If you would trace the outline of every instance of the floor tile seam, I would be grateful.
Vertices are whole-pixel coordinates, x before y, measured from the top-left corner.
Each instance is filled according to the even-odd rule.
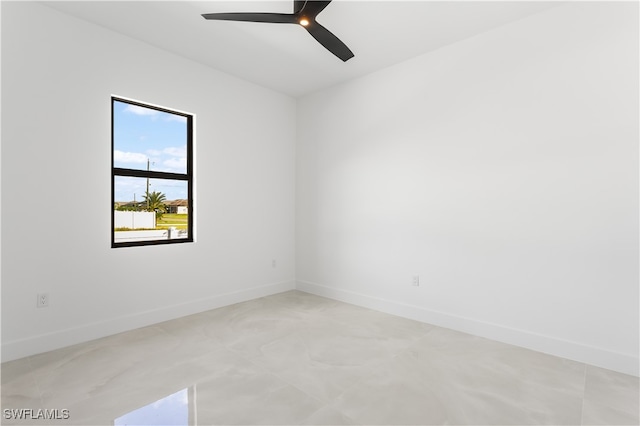
[[[240,352],[232,348],[225,345],[224,348],[232,353],[239,358],[255,367],[260,371],[268,374],[273,376],[289,385],[296,387],[288,381],[281,377],[277,374],[266,367],[258,363],[253,359],[247,357]]]
[[[356,322],[347,320],[342,320],[331,317],[327,317],[324,315],[318,315],[318,319],[320,319],[324,321],[332,324],[336,326],[346,326],[366,327],[368,324],[364,321],[360,321]],[[419,340],[427,336],[434,329],[432,328],[424,331],[419,332],[415,337],[410,338],[411,342],[411,346]],[[392,333],[371,333],[372,336],[379,337],[392,337],[396,336]],[[303,329],[296,329],[295,332],[306,331]]]
[[[98,397],[107,396],[115,392],[121,392],[117,389],[96,390],[100,388],[105,388],[105,386],[121,377],[126,377],[127,374],[136,369],[139,364],[144,363],[144,360],[138,360],[123,370],[118,372],[115,376],[110,376],[107,380],[100,383],[94,383],[92,390],[93,394],[88,394],[81,398],[73,400],[71,403],[76,404],[86,400]],[[203,354],[195,358],[193,358],[182,362],[170,364],[172,365],[158,369],[154,369],[152,373],[149,373],[155,375],[164,373],[172,369],[189,363],[207,356],[207,354]],[[40,395],[41,406],[44,406],[45,398],[40,386],[37,387]],[[208,374],[201,377],[202,380],[206,379],[215,375],[216,374]],[[51,372],[46,376],[48,377],[52,374]]]
[[[332,406],[333,400],[329,399],[324,399],[320,397],[310,394],[295,384],[291,382],[283,376],[281,376],[279,372],[272,370],[260,364],[254,358],[246,358],[242,357],[246,360],[286,383],[301,391],[307,395],[319,401],[326,406],[333,408],[353,421],[355,421],[339,410]],[[362,366],[368,368],[373,368],[389,360],[394,357],[392,355],[380,360],[373,364]],[[299,339],[299,331],[287,335],[287,337],[293,336],[294,338]],[[304,340],[300,339],[301,343],[306,347]],[[358,379],[353,385],[354,385],[362,379]],[[230,349],[232,351],[240,356],[240,354]],[[347,389],[342,389],[341,395],[342,393]],[[313,358],[309,360],[313,362]],[[351,388],[350,384],[347,388]]]
[[[100,383],[93,383],[92,386],[88,392],[84,392],[82,398],[75,398],[66,405],[76,404],[80,403],[84,401],[93,399],[94,398],[107,396],[115,392],[119,392],[119,389],[102,390],[102,391],[98,389],[104,389],[106,385],[127,373],[128,369],[121,372],[116,375],[116,376],[108,378],[107,380]],[[42,406],[45,406],[44,401],[45,403],[44,393],[42,396]],[[54,393],[53,396],[55,397],[58,395]],[[67,408],[65,407],[54,407],[57,408]]]
[[[247,361],[251,361],[251,358],[246,357],[243,353],[233,348],[230,344],[223,340],[219,340],[219,345]],[[276,338],[272,340],[267,343],[260,345],[260,348],[272,343],[283,339],[288,337],[295,336],[300,330],[288,330],[286,334],[280,335]],[[237,344],[238,342],[237,340],[231,344]],[[240,343],[244,342],[244,340],[239,340]]]
[[[46,370],[45,377],[49,377],[53,372],[53,370],[61,368],[75,361],[78,357],[86,354],[93,349],[102,349],[102,347],[93,343],[95,341],[87,342],[86,343],[72,346],[79,346],[83,347],[72,351],[68,354],[64,356],[59,360],[53,363],[53,366],[41,366],[38,368]],[[29,357],[29,362],[33,372],[36,368],[33,363],[35,357],[44,354],[37,354]],[[63,348],[43,353],[45,354],[51,352],[68,349],[70,347],[63,347]]]
[[[626,405],[623,407],[619,405],[613,406],[615,405],[590,398],[587,402],[586,395],[586,384],[585,387],[585,392],[584,403],[595,404],[600,407],[604,408],[620,413],[624,415],[628,415],[639,419],[640,413],[638,410],[640,410],[639,404],[633,407]],[[586,375],[585,382],[588,381],[589,374],[588,370],[593,366],[587,364],[586,367],[587,374]],[[639,379],[634,377],[634,379],[639,380]],[[613,372],[617,374],[617,372]]]
[[[364,375],[358,379],[348,386],[330,402],[330,407],[339,411],[335,405],[341,397],[347,393],[352,389],[360,385],[364,381],[369,377]],[[390,362],[399,357],[400,354],[398,354],[385,359],[380,361],[370,366],[370,372],[369,376],[377,372],[380,367],[386,362]]]
[[[160,371],[162,371],[190,363],[192,362],[201,360],[201,359],[211,355],[214,351],[222,349],[229,350],[222,343],[213,339],[208,339],[209,343],[213,343],[213,347],[209,347],[207,351],[203,351],[199,354],[188,358],[180,358],[176,360],[159,360],[163,362],[166,361],[171,361],[172,363],[170,367],[165,368]],[[144,362],[146,360],[142,360],[137,363]]]
[[[40,402],[40,406],[44,406],[44,402],[42,390],[33,367],[31,356],[30,356],[28,357],[27,358],[27,363],[29,366],[29,371],[27,374],[32,377],[31,378],[32,383],[36,390],[39,402]]]
[[[123,345],[129,346],[132,342],[107,342],[109,341],[100,342],[104,339],[116,339],[116,336],[120,335],[124,336],[128,334],[134,337],[133,340],[134,343],[139,343],[147,341],[152,343],[154,339],[161,338],[176,338],[178,337],[164,329],[158,324],[151,324],[153,325],[146,326],[109,336],[107,336],[95,340],[95,344],[91,345],[98,349],[104,349],[108,348],[113,349]],[[153,335],[140,338],[135,338],[134,333],[143,329],[147,329],[156,331]]]
[[[409,351],[415,347],[422,341],[426,338],[435,330],[437,326],[434,326],[434,327],[428,330],[421,336],[413,340],[410,345],[404,348],[403,351]]]
[[[434,331],[437,327],[438,326],[433,326],[426,330],[418,337],[412,342],[412,346],[416,344],[417,344],[417,342],[425,338]]]
[[[121,395],[122,390],[118,388],[109,389],[92,393],[90,392],[85,394],[80,398],[76,398],[66,405],[75,405],[83,403],[85,401],[92,400],[96,398],[102,398],[109,397],[112,395]],[[157,370],[153,370],[151,374],[156,375],[166,372],[177,366],[184,365],[189,362],[186,362],[177,364]],[[208,374],[199,377],[197,381],[190,385],[197,384],[200,382],[216,376],[216,373]],[[119,373],[116,377],[112,377],[99,386],[104,387],[106,384],[127,373],[128,370]],[[41,407],[44,407],[44,397],[41,400]],[[203,355],[197,358],[199,359],[204,357],[207,355]],[[65,407],[54,407],[57,408],[67,408]],[[95,392],[95,390],[91,392]]]
[[[360,424],[352,418],[334,406],[331,401],[327,401],[314,395],[312,395],[307,392],[276,373],[266,370],[267,373],[271,375],[285,383],[285,385],[277,389],[281,389],[290,386],[301,392],[308,397],[320,403],[320,407],[307,417],[310,417],[317,412],[324,408],[330,408],[334,410],[343,416],[351,421],[356,424]]]
[[[332,408],[337,409],[334,404],[345,394],[349,392],[352,389],[360,385],[363,381],[367,379],[366,377],[363,377],[357,381],[350,386],[345,389],[332,403]],[[409,352],[409,348],[406,348],[387,360],[386,361],[391,362],[392,360],[397,359],[404,354]],[[384,366],[382,365],[385,361],[381,361],[372,367],[372,375],[380,371]],[[459,391],[462,389],[458,389]]]
[[[347,415],[343,412],[334,407],[330,404],[325,404],[320,408],[312,413],[308,418],[319,411],[326,408],[332,409],[351,422],[351,424],[355,426],[358,425],[364,425],[353,418],[352,417]],[[334,425],[328,424],[323,424],[313,423],[316,425],[328,426],[332,426]]]
[[[261,365],[257,363],[252,359],[246,358],[238,353],[238,355],[265,373],[270,375],[283,382],[283,386],[277,389],[281,389],[287,386],[291,386],[301,392],[308,397],[313,399],[321,404],[321,408],[315,411],[318,411],[322,408],[327,407],[333,409],[342,415],[346,418],[357,424],[358,424],[355,420],[348,416],[340,410],[333,405],[333,401],[329,400],[325,400],[309,393],[276,372],[272,371]]]
[[[617,407],[614,407],[608,404],[604,404],[602,405],[606,407],[609,409],[623,414],[624,415],[628,415],[632,417],[640,419],[640,414],[639,410],[627,409],[628,407],[621,408]],[[639,407],[634,407],[637,408]]]
[[[272,371],[265,367],[257,363],[250,359],[246,360],[256,367],[261,371],[275,378],[283,383],[283,385],[274,389],[282,389],[288,386],[290,386],[301,392],[308,397],[320,403],[322,407],[329,406],[329,402],[322,399],[314,395],[310,394],[276,372]]]
[[[580,411],[580,424],[584,426],[584,415],[585,403],[586,389],[587,383],[588,369],[588,365],[584,364],[582,364],[584,367],[583,383],[582,390],[581,413]]]
[[[368,364],[361,365],[361,367],[368,368],[375,368],[381,364],[390,360],[409,348],[414,342],[412,342],[410,346],[398,348],[396,351],[391,351],[387,354],[376,360]],[[304,339],[299,339],[300,336],[300,334],[303,334],[304,330],[299,330],[292,333],[287,336],[293,336],[294,338],[298,338],[301,344],[306,348],[307,354],[312,353],[308,346]],[[310,362],[316,362],[315,358],[309,357]],[[418,339],[417,337],[414,341]]]
[[[638,419],[638,412],[632,412],[624,409],[620,409],[607,404],[602,404],[598,402],[591,402],[590,404],[597,410],[603,409],[621,416],[627,417],[631,417],[636,419]],[[622,425],[627,425],[636,426],[640,424],[637,420],[633,423],[622,423]]]
[[[372,368],[377,368],[383,363],[387,362],[404,354],[409,354],[409,352],[417,343],[420,340],[426,336],[422,336],[412,340],[409,345],[399,348],[394,351],[390,351],[388,355],[384,357],[385,358],[372,363],[370,366]]]
[[[405,352],[432,331],[435,328],[430,328],[414,339],[407,347],[401,348],[367,365],[362,366],[372,371],[372,372],[376,370],[384,364],[396,358]],[[345,388],[342,391],[337,397],[330,400],[325,400],[319,399],[330,407],[344,415],[351,420],[356,421],[348,416],[347,416],[335,407],[335,400],[352,388],[356,386],[366,379],[366,377],[361,377]],[[268,370],[273,374],[280,379],[290,384],[308,395],[309,394],[276,373]],[[337,325],[352,324],[347,321],[343,322],[330,318],[328,320]],[[295,332],[290,334],[289,336],[296,336],[305,330],[296,330]],[[317,399],[317,396],[309,395]],[[307,345],[302,341],[303,345]],[[381,336],[383,335],[377,334],[377,335]]]
[[[422,340],[429,336],[429,334],[438,329],[442,329],[468,335],[471,339],[467,342],[463,342],[469,351],[476,350],[483,341],[503,345],[507,348],[526,351],[528,353],[550,357],[556,360],[565,362],[566,361],[586,368],[587,364],[567,358],[528,348],[500,341],[466,332],[460,332],[454,329],[451,329],[438,326],[435,326],[419,339],[414,342],[411,346],[415,346]],[[438,346],[429,346],[431,351],[432,350],[439,353],[445,354],[446,349]]]
[[[258,369],[275,377],[289,385],[297,387],[282,377],[278,374],[260,363],[256,362],[257,357],[253,358],[247,357],[240,352],[235,350],[231,347],[226,347],[226,349],[230,351],[240,358],[258,368]],[[264,345],[265,346],[282,339],[285,337],[295,336],[298,332],[293,332],[286,335],[287,336],[282,336],[265,344],[260,346],[260,350]],[[306,394],[308,393],[302,391]]]
[[[232,348],[222,344],[216,349],[225,350],[239,359],[256,367],[264,372],[269,373],[269,371],[265,367],[255,363],[252,359],[248,358],[240,352],[235,350]],[[171,368],[173,368],[177,366],[181,366],[204,359],[211,355],[208,353],[206,353],[194,358],[176,364],[169,368],[162,371],[167,371]],[[200,382],[206,381],[211,378],[218,377],[220,372],[218,371],[212,371],[208,374],[204,374],[200,376],[195,384],[197,384]]]
[[[314,309],[321,308],[332,308],[340,305],[337,303],[328,303],[324,302],[320,303],[316,303],[310,306],[302,306],[295,301],[287,301],[282,303],[282,308],[290,310],[296,311],[302,308],[302,310],[307,311],[309,307]]]

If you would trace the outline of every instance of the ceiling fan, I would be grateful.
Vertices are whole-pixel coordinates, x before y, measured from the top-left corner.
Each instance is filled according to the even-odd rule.
[[[319,43],[336,56],[345,62],[355,56],[352,52],[344,43],[328,30],[316,21],[317,16],[332,0],[321,1],[303,0],[294,0],[294,13],[290,14],[276,13],[217,13],[201,14],[205,19],[212,20],[224,20],[253,22],[297,24],[305,28]]]

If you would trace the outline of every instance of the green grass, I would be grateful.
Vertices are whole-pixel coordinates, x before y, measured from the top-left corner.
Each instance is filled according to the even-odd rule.
[[[164,214],[161,219],[157,219],[156,224],[157,229],[166,229],[170,227],[174,227],[178,229],[188,229],[188,214]]]

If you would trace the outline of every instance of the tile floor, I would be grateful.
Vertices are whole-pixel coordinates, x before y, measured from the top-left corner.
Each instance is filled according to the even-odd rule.
[[[297,291],[291,291],[163,323],[82,344],[2,364],[2,424],[66,424],[89,425],[150,424],[323,424],[327,425],[358,424],[384,425],[411,424],[508,425],[539,424],[569,425],[614,424],[639,424],[639,391],[638,378],[342,303]],[[55,420],[7,420],[7,409],[33,409],[31,417],[54,415],[70,418]],[[60,410],[45,413],[36,409]]]

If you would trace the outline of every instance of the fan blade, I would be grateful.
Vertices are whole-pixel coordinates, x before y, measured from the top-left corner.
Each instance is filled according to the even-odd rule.
[[[275,23],[296,23],[297,21],[295,15],[291,14],[271,13],[211,13],[209,14],[201,14],[205,19],[212,20],[222,20],[235,21],[252,22]]]
[[[343,61],[345,62],[354,56],[351,50],[339,39],[327,29],[318,23],[314,22],[304,28],[321,44],[328,50]]]
[[[304,6],[302,9],[301,14],[308,16],[315,17],[330,4],[332,0],[320,1],[314,1],[310,0],[305,2]]]

